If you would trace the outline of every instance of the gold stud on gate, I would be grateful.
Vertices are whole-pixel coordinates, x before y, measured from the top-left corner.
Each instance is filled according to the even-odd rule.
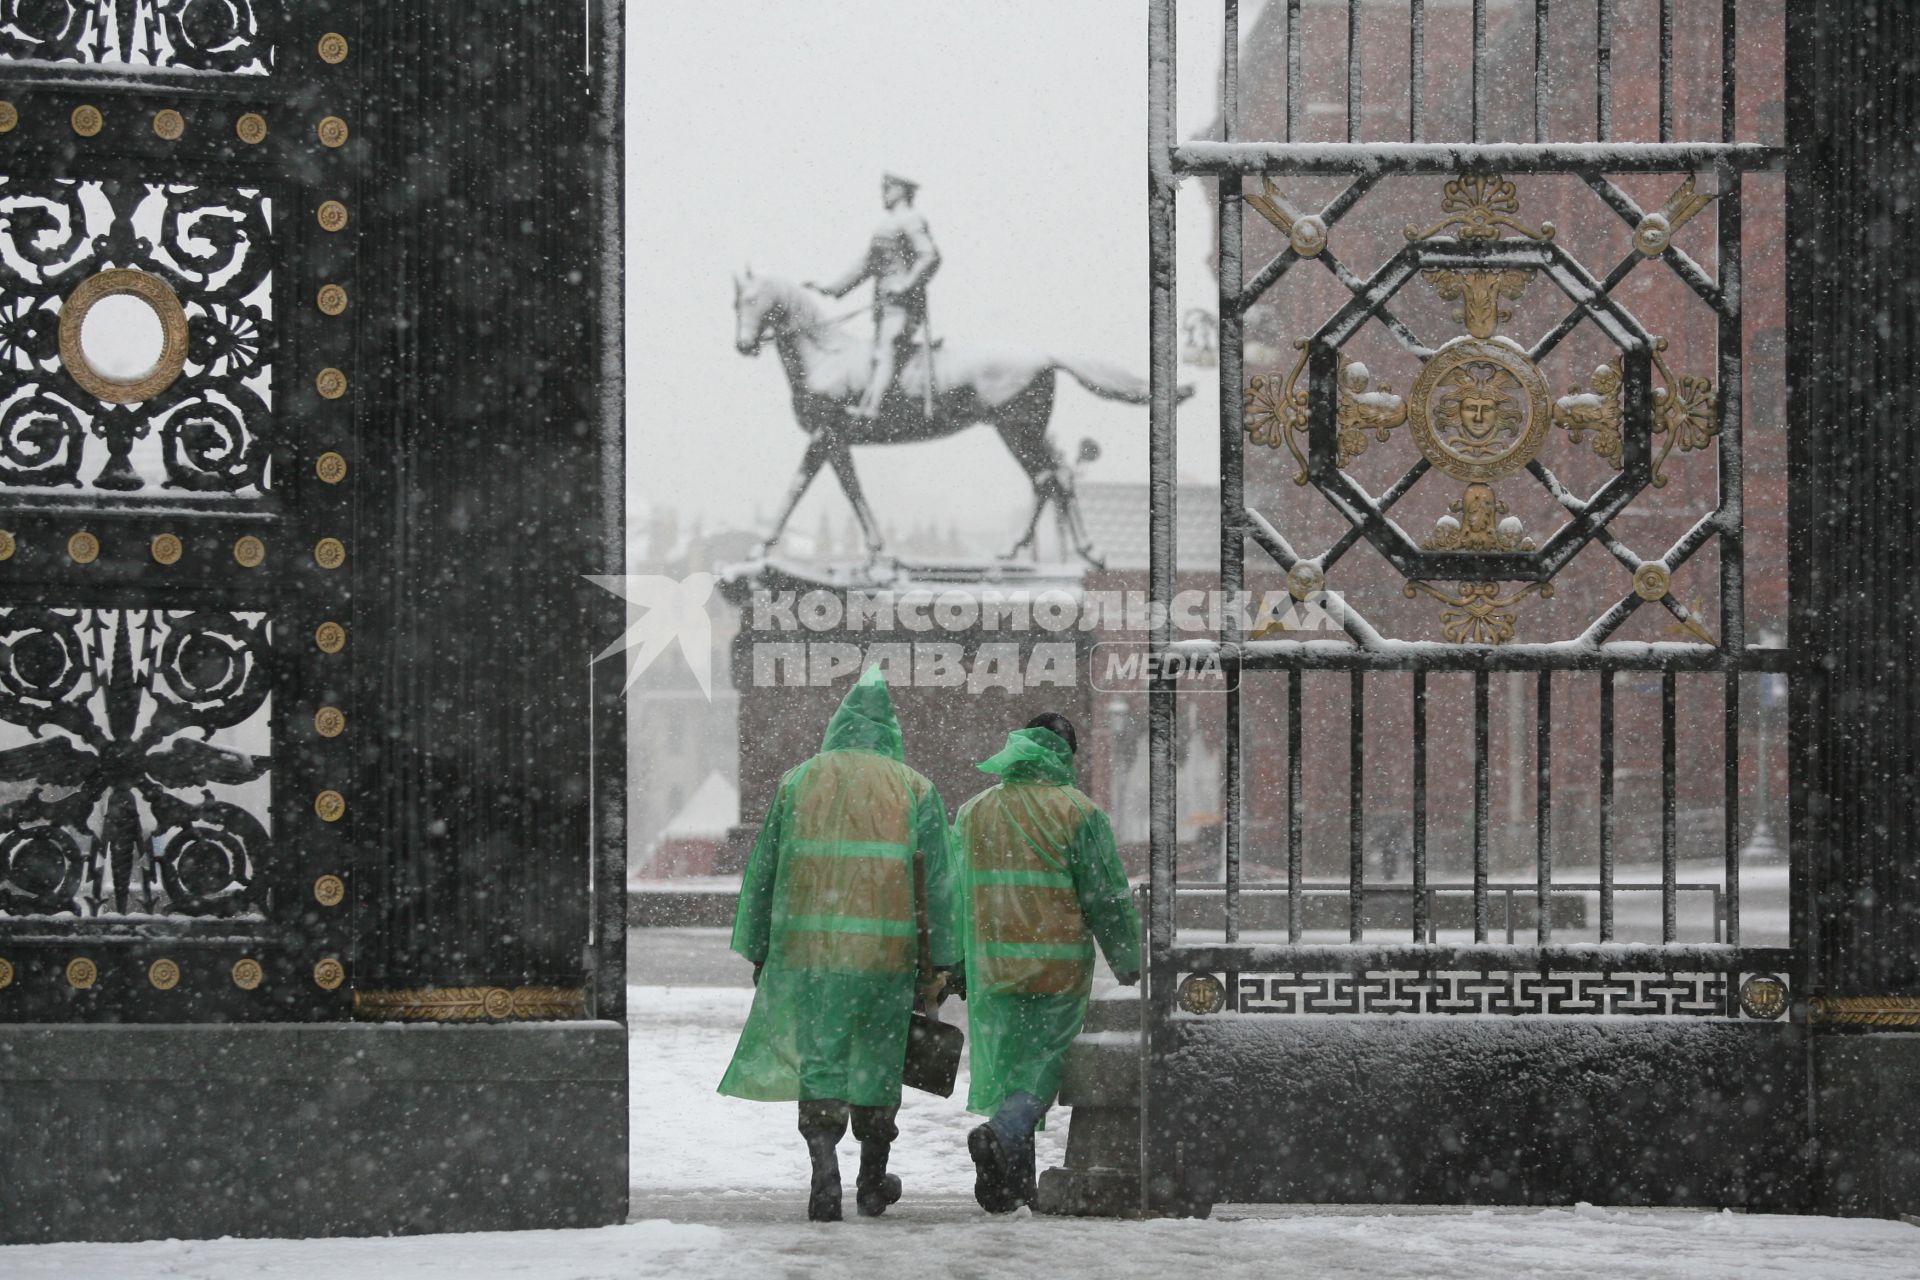
[[[162,991],[172,990],[178,985],[181,977],[181,971],[177,963],[170,959],[163,958],[153,962],[148,971],[149,982],[156,989]]]
[[[346,553],[343,543],[337,539],[329,537],[320,540],[314,547],[314,560],[322,569],[333,570],[338,568],[344,563]]]
[[[1634,592],[1640,599],[1651,602],[1657,601],[1668,595],[1671,583],[1670,573],[1663,564],[1650,562],[1641,565],[1633,574]]]
[[[322,286],[316,297],[316,305],[321,312],[328,316],[338,316],[346,310],[348,303],[348,295],[343,287],[334,283],[329,283]]]
[[[326,958],[316,963],[313,969],[313,977],[316,984],[324,990],[334,990],[341,986],[345,978],[344,966],[335,958]]]
[[[15,971],[11,962],[0,958],[0,990],[10,986],[14,978]]]
[[[170,533],[162,533],[155,536],[150,542],[150,552],[153,560],[160,565],[171,565],[177,563],[182,557],[184,548],[181,540],[177,535]]]
[[[10,531],[0,530],[0,561],[10,560],[14,555],[17,549],[17,543],[15,537]]]
[[[339,876],[327,874],[317,878],[313,887],[313,896],[319,905],[330,908],[338,906],[345,900],[345,884]]]
[[[0,100],[0,134],[8,133],[18,126],[19,116],[17,108],[9,101]]]
[[[69,556],[75,562],[81,564],[90,564],[97,560],[101,552],[100,540],[90,532],[82,531],[74,534],[69,538],[67,546]]]
[[[158,276],[133,268],[109,268],[82,279],[63,301],[59,314],[58,339],[61,364],[69,376],[87,393],[109,404],[142,403],[168,389],[180,375],[188,353],[189,331],[186,314],[171,286]],[[89,316],[95,306],[107,299],[123,297],[142,304],[151,324],[159,329],[162,341],[151,365],[142,371],[97,367],[84,340]]]
[[[347,390],[348,380],[343,371],[333,367],[322,368],[316,376],[315,387],[318,394],[325,399],[334,400],[341,398]]]
[[[313,804],[317,816],[322,820],[329,823],[337,821],[343,816],[346,810],[346,801],[339,791],[328,789],[318,793]]]
[[[235,986],[243,990],[254,990],[260,986],[264,977],[263,969],[259,962],[250,958],[243,958],[232,966],[231,977]]]
[[[347,631],[342,625],[334,621],[325,621],[316,628],[314,639],[316,646],[324,653],[335,654],[343,650],[347,642]]]
[[[237,117],[235,124],[236,135],[244,144],[257,145],[265,140],[268,132],[267,120],[261,114],[250,112]]]
[[[1192,973],[1182,980],[1177,990],[1177,1001],[1181,1009],[1191,1014],[1202,1015],[1217,1013],[1225,1007],[1226,999],[1224,987],[1218,979],[1207,973]]]
[[[347,477],[348,465],[343,455],[334,451],[329,451],[320,455],[315,461],[315,471],[321,481],[330,485],[339,484]]]
[[[100,133],[104,124],[104,117],[98,108],[89,104],[84,104],[71,111],[70,123],[74,133],[82,137],[94,137]]]
[[[330,705],[320,707],[316,712],[314,718],[315,731],[322,737],[331,739],[339,736],[344,732],[346,723],[344,713],[338,708]]]
[[[339,148],[347,142],[349,137],[349,127],[343,119],[330,115],[321,119],[317,126],[317,135],[321,143],[328,148]]]
[[[152,124],[154,133],[163,140],[175,141],[183,136],[185,129],[185,122],[181,112],[167,107],[155,113]]]
[[[254,535],[245,535],[236,541],[233,547],[233,556],[236,562],[244,568],[255,568],[263,563],[266,553],[266,549],[262,540]]]
[[[1318,566],[1306,561],[1298,561],[1288,573],[1287,578],[1289,594],[1296,600],[1306,601],[1325,589],[1325,574]]]
[[[333,233],[343,230],[348,223],[349,217],[347,207],[338,200],[329,199],[323,202],[317,207],[316,214],[317,221],[323,230]]]
[[[70,986],[78,991],[93,988],[98,978],[98,968],[93,960],[83,957],[77,957],[69,962],[65,970],[65,977]]]
[[[1789,1000],[1786,984],[1777,976],[1761,974],[1748,977],[1739,988],[1739,1003],[1741,1010],[1748,1018],[1758,1020],[1776,1020],[1787,1011]]]
[[[337,32],[328,32],[321,37],[317,46],[317,52],[320,59],[328,65],[338,65],[347,59],[350,48],[347,38]]]

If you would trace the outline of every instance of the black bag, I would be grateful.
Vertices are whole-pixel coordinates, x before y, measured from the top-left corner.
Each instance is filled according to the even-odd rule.
[[[902,1078],[905,1086],[943,1097],[950,1097],[954,1091],[964,1043],[964,1035],[958,1026],[942,1022],[935,1011],[915,1010],[910,1016],[906,1056]]]
[[[927,1008],[917,991],[916,1002],[922,1005],[911,1012],[902,1081],[905,1086],[944,1097],[950,1097],[955,1087],[965,1037],[959,1027],[940,1021],[936,1007]],[[924,991],[932,976],[923,855],[917,850],[914,855],[914,883],[918,945],[917,980],[920,991]]]

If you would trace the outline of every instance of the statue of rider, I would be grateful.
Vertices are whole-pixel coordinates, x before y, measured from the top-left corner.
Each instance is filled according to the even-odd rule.
[[[873,311],[875,326],[870,377],[853,413],[868,420],[877,419],[884,399],[911,350],[915,338],[927,325],[927,284],[940,265],[940,255],[931,236],[926,218],[912,207],[918,183],[887,173],[882,179],[882,199],[888,214],[876,229],[862,258],[841,277],[813,287],[833,297],[842,297],[867,279],[874,280]],[[931,378],[931,350],[927,363]]]

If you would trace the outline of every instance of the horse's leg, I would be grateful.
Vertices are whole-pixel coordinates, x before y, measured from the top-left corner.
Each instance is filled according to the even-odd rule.
[[[1027,392],[1009,404],[1007,415],[996,420],[994,424],[1013,457],[1026,474],[1034,492],[1034,506],[1023,536],[1002,558],[1013,559],[1025,550],[1037,554],[1036,537],[1038,525],[1050,500],[1057,500],[1057,482],[1055,476],[1060,460],[1046,437],[1046,424],[1051,411],[1052,387],[1050,373],[1045,383],[1036,382]]]
[[[836,475],[860,525],[867,544],[870,559],[877,560],[884,554],[884,546],[878,523],[867,503],[855,468],[850,446],[836,438],[829,447],[828,455]]]
[[[762,543],[758,554],[764,556],[773,550],[798,504],[827,457],[830,445],[827,431],[819,430],[811,436],[799,468],[793,480],[771,531]]]
[[[1078,554],[1095,569],[1104,569],[1104,559],[1087,531],[1075,488],[1071,469],[1063,462],[1056,465],[1054,472],[1056,511],[1062,523],[1064,537],[1070,540]]]

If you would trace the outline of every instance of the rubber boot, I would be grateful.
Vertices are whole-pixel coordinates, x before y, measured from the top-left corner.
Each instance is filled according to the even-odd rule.
[[[856,1210],[862,1217],[877,1217],[901,1198],[902,1180],[886,1171],[891,1145],[897,1134],[893,1108],[854,1108],[852,1119],[855,1136],[861,1140],[861,1162],[856,1184]]]
[[[1012,1212],[1021,1205],[1017,1154],[990,1124],[983,1124],[974,1128],[968,1135],[968,1149],[976,1167],[975,1199],[985,1211],[996,1214]]]
[[[842,1185],[838,1161],[837,1144],[846,1131],[847,1115],[844,1104],[836,1102],[804,1102],[800,1102],[800,1131],[807,1144],[812,1165],[812,1175],[808,1201],[808,1219],[817,1222],[836,1222],[842,1220]]]

